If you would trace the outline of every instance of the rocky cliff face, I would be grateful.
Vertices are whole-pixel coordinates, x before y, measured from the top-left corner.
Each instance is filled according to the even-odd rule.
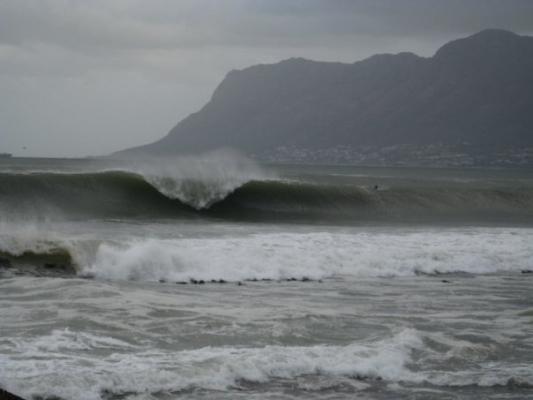
[[[282,146],[316,149],[340,146],[370,146],[413,145],[425,146],[433,144],[455,145],[464,143],[483,146],[533,146],[533,38],[499,30],[486,30],[472,36],[445,44],[432,58],[423,58],[410,53],[376,55],[352,64],[318,62],[302,59],[289,59],[273,65],[259,65],[229,73],[215,91],[210,102],[198,112],[184,119],[160,141],[125,151],[120,154],[171,154],[203,151],[221,147],[233,147],[249,153],[260,154]]]

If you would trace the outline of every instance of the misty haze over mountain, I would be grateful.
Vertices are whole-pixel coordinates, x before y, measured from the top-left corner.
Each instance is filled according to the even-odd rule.
[[[367,146],[371,148],[398,145],[473,145],[488,148],[500,146],[533,146],[533,130],[533,38],[502,30],[485,30],[469,37],[453,41],[441,47],[432,58],[423,58],[412,53],[380,54],[352,64],[319,62],[298,58],[289,59],[275,64],[253,66],[242,70],[231,71],[216,89],[210,101],[199,111],[184,119],[162,139],[154,143],[128,150],[118,155],[151,154],[166,155],[204,151],[222,147],[232,147],[260,157],[287,148],[313,150],[344,146],[349,148]]]

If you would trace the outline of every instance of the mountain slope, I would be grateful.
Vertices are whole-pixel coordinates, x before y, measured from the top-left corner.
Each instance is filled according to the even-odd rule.
[[[486,146],[513,145],[533,145],[533,38],[499,30],[486,30],[466,38],[453,41],[440,48],[432,58],[423,58],[410,53],[376,55],[352,64],[318,62],[301,59],[291,59],[272,65],[259,65],[229,73],[215,91],[210,101],[200,111],[185,118],[162,139],[154,143],[124,151],[120,155],[149,154],[169,154],[204,151],[220,147],[233,147],[256,155],[283,145],[315,149],[336,146],[387,146],[401,144],[424,145],[439,143],[452,145],[462,143]]]

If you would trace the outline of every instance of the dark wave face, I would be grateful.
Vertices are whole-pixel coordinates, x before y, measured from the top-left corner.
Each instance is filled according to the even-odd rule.
[[[264,220],[336,223],[376,222],[457,221],[471,222],[498,221],[531,224],[533,220],[533,187],[525,185],[497,185],[461,184],[420,185],[403,183],[381,187],[334,181],[313,181],[297,179],[254,179],[243,181],[183,179],[121,171],[107,171],[86,173],[0,173],[0,209],[4,219],[41,218],[45,215],[47,219],[122,218],[157,219],[210,218],[228,220],[260,221]]]
[[[348,185],[321,184],[277,181],[279,182],[250,182],[240,187],[222,201],[213,205],[210,210],[216,215],[221,214],[229,216],[245,215],[250,217],[309,218],[317,220],[353,221],[396,221],[437,220],[446,218],[476,220],[506,218],[533,220],[533,190],[520,188],[512,189],[460,188],[410,187],[400,187],[380,189]]]
[[[58,173],[0,174],[0,206],[5,213],[13,217],[36,216],[44,215],[51,219],[66,217],[76,218],[151,217],[177,216],[188,212],[189,208],[179,201],[168,198],[147,182],[140,175],[124,172],[102,172],[98,173]]]

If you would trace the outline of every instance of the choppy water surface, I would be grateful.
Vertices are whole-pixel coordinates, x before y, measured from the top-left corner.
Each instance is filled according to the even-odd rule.
[[[310,167],[242,168],[243,160],[210,176],[205,162],[170,173],[168,161],[160,172],[93,161],[2,160],[0,179],[0,386],[27,398],[94,399],[314,399],[527,399],[533,397],[533,273],[533,231],[530,194],[533,187],[529,171],[432,171]]]

